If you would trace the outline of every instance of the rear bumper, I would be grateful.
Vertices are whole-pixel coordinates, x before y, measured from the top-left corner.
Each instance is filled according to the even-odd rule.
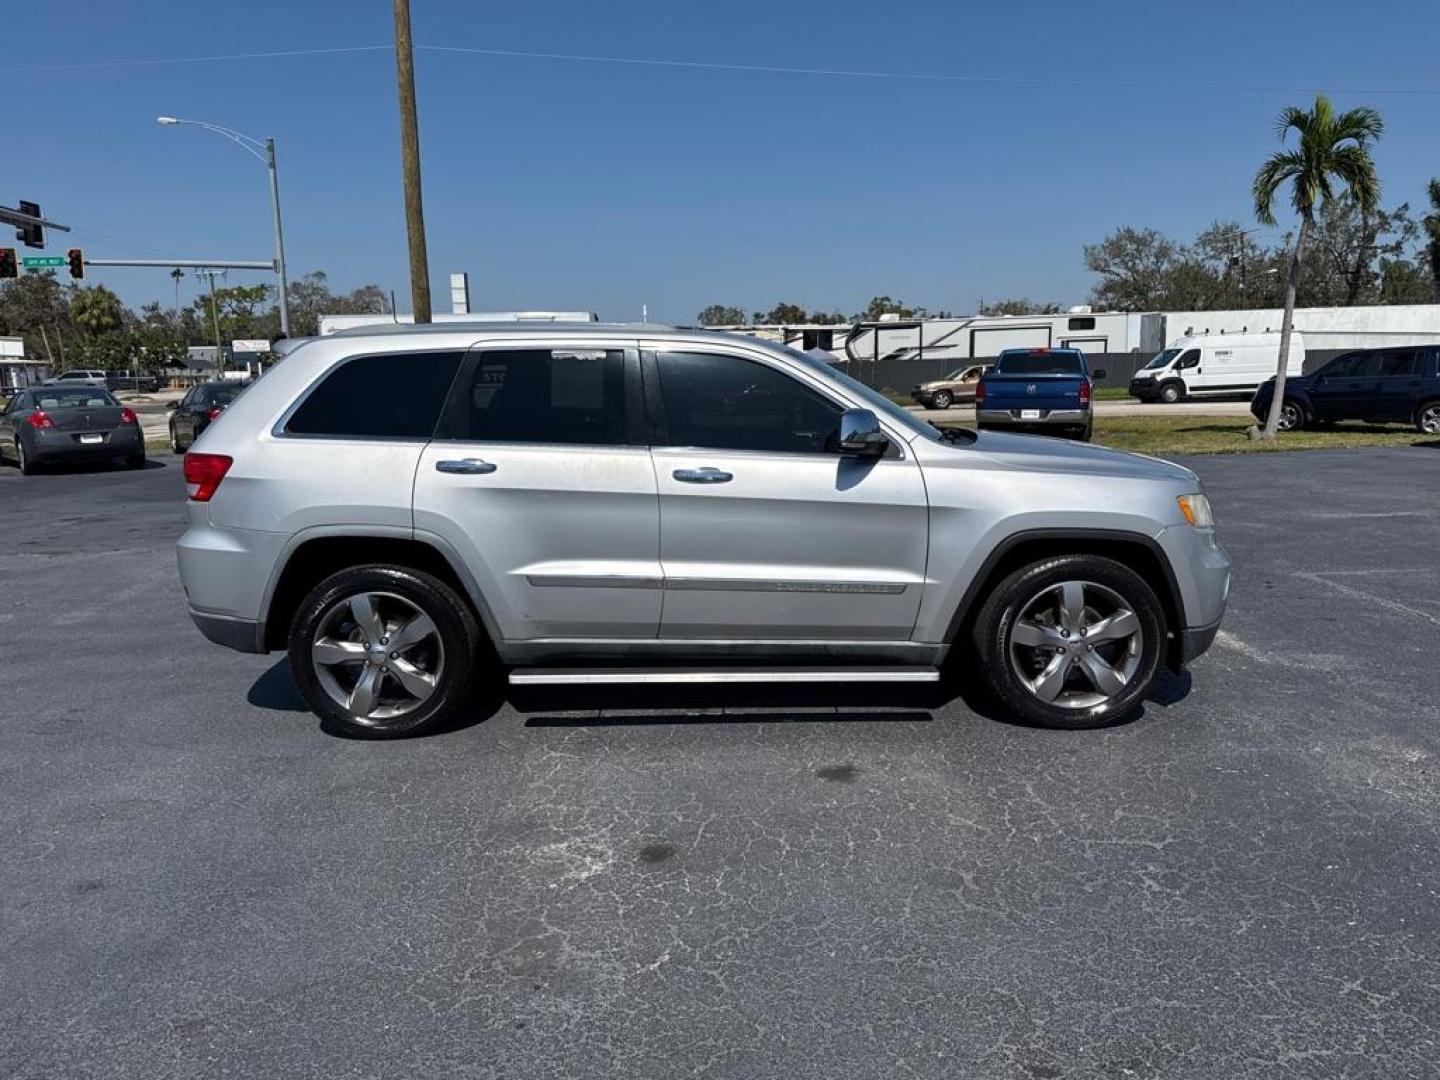
[[[263,625],[257,621],[237,619],[200,611],[190,608],[189,613],[192,620],[203,635],[213,643],[246,653],[267,653],[264,640]]]
[[[82,460],[112,458],[138,454],[144,452],[144,439],[138,424],[117,429],[102,434],[102,443],[89,444],[80,442],[74,432],[42,428],[35,431],[28,450],[33,461]]]
[[[1083,426],[1090,422],[1091,412],[1087,409],[1042,409],[1040,418],[1021,419],[1021,409],[977,409],[976,417],[977,423],[996,426],[1003,425],[1027,427],[1063,426],[1068,427]]]

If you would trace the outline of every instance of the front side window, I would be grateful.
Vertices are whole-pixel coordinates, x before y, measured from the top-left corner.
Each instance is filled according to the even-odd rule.
[[[463,355],[458,352],[430,353],[397,353],[355,357],[333,368],[299,405],[286,425],[286,432],[295,435],[371,438],[430,439]]]
[[[1353,353],[1337,357],[1328,363],[1320,372],[1328,377],[1347,377],[1353,374],[1358,366],[1365,358],[1365,354]]]
[[[764,364],[735,356],[687,353],[661,353],[658,358],[660,388],[670,445],[715,449],[779,453],[838,453],[838,429],[843,408],[793,378]]]
[[[1201,356],[1199,349],[1191,349],[1184,352],[1178,359],[1175,366],[1177,370],[1195,367],[1200,363]]]
[[[625,362],[623,349],[558,348],[482,351],[467,386],[457,389],[464,401],[448,414],[454,418],[453,427],[444,437],[465,441],[590,445],[626,445]]]

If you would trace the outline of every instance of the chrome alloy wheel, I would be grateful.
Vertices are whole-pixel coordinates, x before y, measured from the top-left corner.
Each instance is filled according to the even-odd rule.
[[[1292,402],[1286,401],[1282,403],[1277,425],[1280,431],[1298,430],[1303,424],[1303,414],[1298,406]]]
[[[1090,709],[1104,704],[1125,690],[1142,660],[1144,642],[1139,619],[1115,590],[1092,582],[1068,581],[1042,589],[1023,606],[1009,633],[1009,657],[1014,673],[1029,691],[1046,704],[1065,709]]]
[[[1424,434],[1440,434],[1440,403],[1427,405],[1421,410],[1418,420],[1418,426]]]
[[[444,650],[434,621],[410,600],[390,592],[362,592],[341,600],[330,607],[321,618],[310,648],[313,667],[321,688],[360,724],[382,725],[418,709],[435,693],[443,670]]]

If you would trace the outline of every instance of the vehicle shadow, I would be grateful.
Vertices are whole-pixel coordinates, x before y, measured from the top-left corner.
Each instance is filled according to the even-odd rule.
[[[169,463],[147,456],[144,465],[138,469],[131,469],[119,462],[99,461],[64,463],[66,462],[44,463],[37,465],[35,476],[54,475],[79,475],[103,473],[136,473],[169,468]],[[3,465],[7,468],[18,473],[18,467],[8,458]]]

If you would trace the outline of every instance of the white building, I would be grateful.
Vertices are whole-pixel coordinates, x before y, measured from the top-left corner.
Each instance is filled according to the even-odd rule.
[[[53,374],[52,366],[48,362],[26,359],[23,337],[0,336],[0,392],[31,386],[38,385]]]

